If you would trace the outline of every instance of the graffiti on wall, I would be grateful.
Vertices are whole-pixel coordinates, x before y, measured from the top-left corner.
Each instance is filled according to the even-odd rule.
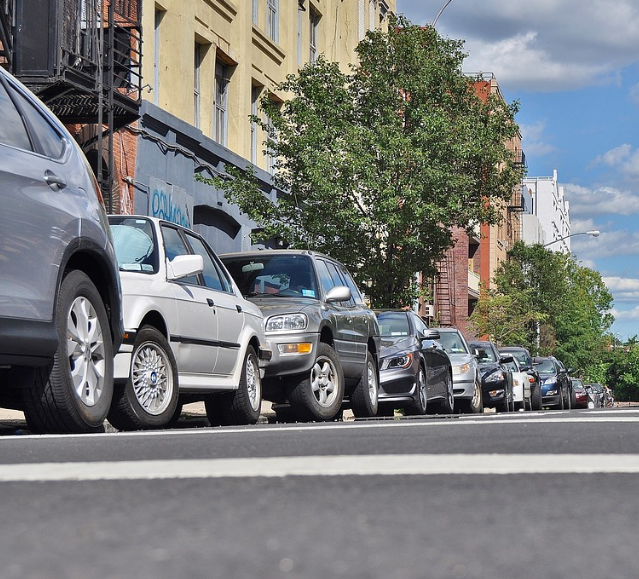
[[[148,214],[153,217],[157,217],[183,226],[192,229],[193,199],[184,189],[170,184],[156,178],[151,178]]]

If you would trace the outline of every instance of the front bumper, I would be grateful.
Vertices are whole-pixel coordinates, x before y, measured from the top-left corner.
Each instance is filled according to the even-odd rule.
[[[399,369],[389,369],[380,371],[380,380],[378,398],[380,402],[410,402],[414,400],[417,394],[417,389],[415,375],[411,368],[403,368]]]
[[[308,332],[298,332],[296,333],[267,334],[267,339],[271,352],[271,358],[265,368],[265,377],[269,377],[301,374],[309,371],[314,363],[316,356],[319,340],[319,334]],[[287,353],[286,350],[294,350],[296,345],[309,345],[302,347],[303,351],[291,353]]]

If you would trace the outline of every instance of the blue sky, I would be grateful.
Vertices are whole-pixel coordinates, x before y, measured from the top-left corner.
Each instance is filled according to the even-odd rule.
[[[622,339],[639,334],[639,153],[639,2],[635,0],[484,0],[451,0],[437,20],[437,31],[445,37],[465,40],[464,72],[493,72],[507,101],[520,101],[518,119],[530,177],[551,176],[555,168],[570,205],[572,233],[596,229],[602,231],[598,239],[581,234],[571,238],[571,249],[583,265],[599,271],[614,297],[613,313],[616,319],[611,331]],[[397,12],[403,14],[414,24],[431,24],[446,0],[397,0]]]

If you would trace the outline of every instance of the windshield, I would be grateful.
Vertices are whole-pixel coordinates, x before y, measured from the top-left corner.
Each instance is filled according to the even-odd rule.
[[[115,252],[120,270],[125,271],[133,271],[147,273],[156,273],[158,269],[158,258],[155,250],[153,226],[147,219],[131,218],[110,219],[110,224]]]
[[[556,370],[554,365],[551,360],[542,360],[537,364],[536,362],[535,367],[538,371],[540,375],[552,375],[556,374]]]
[[[408,319],[406,314],[402,312],[379,312],[377,315],[380,328],[380,336],[387,337],[408,336],[410,332]]]
[[[263,256],[252,254],[246,257],[222,258],[224,264],[234,279],[243,296],[269,295],[278,296],[297,296],[315,299],[319,299],[316,279],[310,257],[306,255],[293,255],[289,254],[279,255],[266,254]]]
[[[469,353],[461,336],[456,332],[446,332],[440,330],[440,337],[439,342],[443,348],[448,354]]]
[[[516,359],[520,366],[525,367],[531,365],[525,352],[521,351],[512,351],[504,350],[504,354],[505,353],[512,355]]]
[[[480,343],[472,343],[471,346],[475,348],[477,352],[478,359],[480,363],[494,363],[498,361],[497,357],[491,348],[484,346]]]

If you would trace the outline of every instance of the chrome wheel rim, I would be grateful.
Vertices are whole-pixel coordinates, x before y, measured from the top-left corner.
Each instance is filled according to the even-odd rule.
[[[425,410],[427,406],[427,397],[425,377],[423,370],[420,369],[418,376],[418,392],[420,408],[421,410]]]
[[[371,402],[373,406],[377,403],[378,395],[378,384],[377,375],[374,366],[372,362],[368,362],[367,365],[368,383],[368,387],[369,397]]]
[[[472,400],[472,404],[475,408],[479,407],[481,394],[480,393],[480,388],[479,384],[475,381],[475,386],[474,388]]]
[[[337,397],[338,392],[337,375],[336,369],[328,358],[319,357],[316,361],[311,370],[311,385],[313,394],[318,404],[322,407],[331,407],[334,403]]]
[[[256,366],[255,360],[252,356],[248,356],[246,362],[245,370],[246,384],[249,403],[252,409],[257,412],[261,405],[261,381],[258,368]]]
[[[161,414],[167,409],[171,402],[174,385],[170,361],[163,349],[158,347],[154,342],[149,341],[144,343],[135,351],[131,368],[131,381],[135,398],[146,413],[156,416]]]
[[[67,357],[69,361],[73,388],[78,398],[84,405],[91,407],[97,404],[101,397],[104,390],[106,366],[103,332],[95,309],[90,301],[86,297],[80,296],[73,301],[67,316],[67,330],[66,343]]]

